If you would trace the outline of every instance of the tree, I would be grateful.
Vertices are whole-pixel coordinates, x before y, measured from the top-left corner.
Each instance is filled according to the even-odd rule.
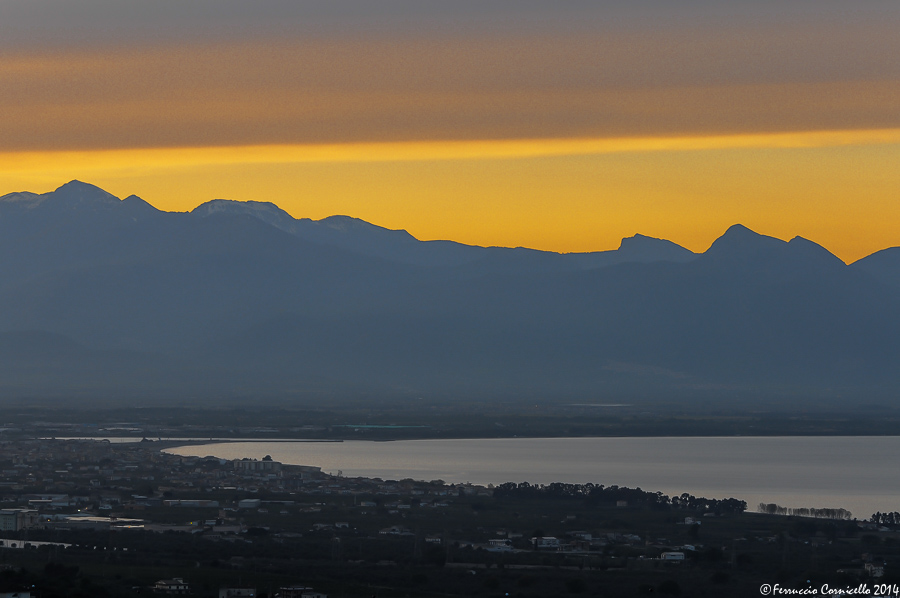
[[[569,593],[583,593],[587,588],[587,583],[583,579],[579,578],[575,578],[566,581],[565,584],[566,588]]]
[[[658,591],[662,594],[677,596],[681,594],[681,589],[678,583],[675,580],[669,579],[660,583],[658,587]]]
[[[691,540],[697,540],[699,537],[700,527],[700,523],[695,523],[689,526],[688,535]]]

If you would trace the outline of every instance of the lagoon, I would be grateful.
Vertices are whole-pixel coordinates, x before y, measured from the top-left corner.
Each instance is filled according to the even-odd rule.
[[[230,442],[167,448],[167,453],[235,459],[245,457],[261,459],[266,454],[283,463],[318,466],[329,473],[387,479],[441,479],[449,483],[469,482],[483,485],[527,481],[533,483],[567,482],[627,486],[674,495],[685,493],[712,498],[735,498],[746,500],[751,511],[761,502],[776,503],[787,507],[846,508],[857,518],[867,518],[876,511],[900,511],[900,436],[815,437],[674,437],[458,439],[391,441],[297,442]]]

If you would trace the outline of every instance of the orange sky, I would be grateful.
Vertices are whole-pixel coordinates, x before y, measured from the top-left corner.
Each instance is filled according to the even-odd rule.
[[[872,3],[880,9],[848,14],[801,1],[812,8],[774,17],[764,12],[685,15],[671,25],[639,15],[611,15],[593,7],[550,22],[549,12],[519,23],[502,11],[470,22],[434,13],[426,31],[392,16],[387,26],[320,26],[262,23],[247,24],[240,14],[211,34],[166,34],[140,26],[138,15],[122,13],[104,31],[78,22],[58,36],[24,12],[0,15],[0,28],[28,24],[36,33],[0,45],[0,193],[17,190],[47,191],[75,177],[123,196],[136,193],[162,209],[186,210],[215,197],[273,201],[297,217],[319,218],[340,212],[393,228],[405,228],[418,237],[579,252],[615,248],[620,238],[637,232],[670,239],[700,252],[735,221],[780,238],[803,236],[823,244],[847,262],[900,242],[900,62],[900,11],[895,4]]]

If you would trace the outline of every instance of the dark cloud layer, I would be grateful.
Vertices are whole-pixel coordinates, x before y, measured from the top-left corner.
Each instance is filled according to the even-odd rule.
[[[0,150],[180,146],[397,140],[668,135],[900,127],[900,35],[900,5],[892,3],[798,2],[640,2],[630,3],[497,1],[493,2],[330,1],[312,2],[161,1],[153,2],[17,0],[0,4]]]
[[[371,28],[403,29],[426,27],[430,29],[453,28],[497,29],[523,27],[534,29],[581,26],[608,31],[627,29],[670,29],[692,24],[750,23],[760,25],[791,22],[828,21],[839,23],[897,18],[899,9],[893,0],[871,0],[851,3],[841,0],[795,0],[789,3],[770,0],[636,0],[629,2],[609,0],[562,0],[552,3],[540,0],[261,0],[254,2],[238,0],[148,0],[124,2],[117,0],[7,0],[0,5],[0,32],[6,44],[70,42],[86,43],[108,39],[151,40],[169,36],[238,35],[265,32],[318,33]]]

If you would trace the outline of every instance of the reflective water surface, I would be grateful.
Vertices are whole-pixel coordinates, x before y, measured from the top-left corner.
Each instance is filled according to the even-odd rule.
[[[900,437],[658,437],[650,438],[537,438],[426,440],[383,442],[358,441],[332,442],[233,442],[171,448],[168,453],[226,458],[261,458],[267,454],[284,463],[320,466],[325,472],[389,479],[414,479],[497,484],[509,481],[594,483],[635,487],[671,495],[685,493],[713,498],[733,497],[745,500],[753,511],[759,502],[774,502],[787,507],[846,508],[859,518],[867,518],[876,511],[900,511]]]

